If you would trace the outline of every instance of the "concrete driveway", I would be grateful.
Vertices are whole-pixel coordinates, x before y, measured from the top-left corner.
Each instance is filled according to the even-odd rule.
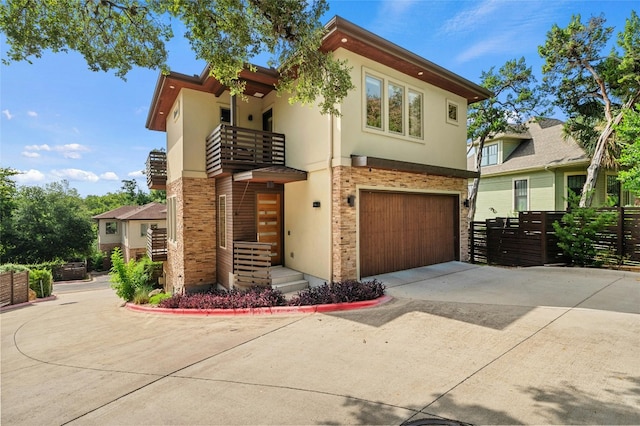
[[[504,269],[455,262],[381,276],[394,300],[376,308],[327,314],[295,314],[247,317],[184,317],[137,313],[126,310],[110,289],[60,294],[59,299],[1,313],[1,423],[7,424],[398,424],[417,419],[438,417],[477,424],[640,424],[640,274],[625,272],[569,268]]]

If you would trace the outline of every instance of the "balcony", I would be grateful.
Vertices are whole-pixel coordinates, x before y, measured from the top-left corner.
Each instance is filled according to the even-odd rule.
[[[147,231],[147,254],[149,258],[153,261],[167,261],[167,228],[148,228]]]
[[[211,177],[276,165],[285,166],[285,135],[281,134],[238,127],[222,124],[215,129],[206,139],[206,168],[208,176]]]
[[[157,151],[155,150],[150,152],[146,164],[146,169],[147,185],[149,189],[164,190],[166,189],[167,173],[167,160],[166,153],[162,151]]]

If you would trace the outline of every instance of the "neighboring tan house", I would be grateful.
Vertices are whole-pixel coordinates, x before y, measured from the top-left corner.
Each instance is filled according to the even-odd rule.
[[[586,153],[571,137],[567,138],[563,137],[563,122],[555,119],[544,119],[537,122],[528,122],[526,131],[522,133],[505,133],[486,141],[483,151],[480,184],[478,193],[474,220],[481,221],[489,218],[515,216],[521,211],[533,210],[552,211],[561,211],[566,209],[569,190],[580,195],[585,182],[590,159]],[[634,204],[634,197],[622,189],[617,177],[617,171],[602,168],[598,174],[592,206]],[[475,155],[468,158],[468,170],[475,170]]]
[[[152,202],[142,206],[124,206],[92,217],[98,222],[98,249],[110,255],[113,249],[117,247],[121,249],[125,261],[127,262],[131,259],[139,259],[147,253],[147,230],[152,229],[159,229],[166,228],[166,204]]]
[[[382,273],[467,258],[467,181],[476,174],[466,169],[466,105],[488,98],[491,92],[338,16],[328,22],[322,48],[351,66],[351,79],[356,87],[339,106],[341,117],[323,116],[315,106],[290,105],[286,96],[278,96],[274,88],[279,79],[276,70],[257,67],[256,72],[243,71],[239,77],[246,81],[246,100],[230,98],[229,91],[204,70],[199,76],[175,73],[161,74],[154,92],[146,127],[167,133],[166,152],[153,151],[147,163],[148,187],[167,190],[167,244],[165,268],[168,289],[175,292],[194,291],[218,284],[228,288],[235,285],[238,270],[234,262],[246,255],[244,247],[252,241],[267,242],[271,265],[281,265],[302,273],[311,284],[372,276]]]

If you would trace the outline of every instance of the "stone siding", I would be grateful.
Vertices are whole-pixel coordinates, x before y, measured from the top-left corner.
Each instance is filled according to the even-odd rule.
[[[167,185],[167,199],[176,196],[176,242],[168,241],[168,258],[166,266],[167,288],[172,289],[176,292],[187,292],[200,290],[216,284],[216,236],[215,179],[191,178],[181,178]]]
[[[350,207],[346,201],[348,196],[352,195],[356,196],[356,204],[358,199],[357,186],[376,187],[383,189],[389,189],[425,191],[446,191],[460,193],[460,259],[464,261],[468,260],[468,222],[467,217],[468,209],[462,205],[462,201],[467,198],[467,179],[432,175],[367,168],[358,168],[346,166],[340,166],[333,169],[333,217],[332,222],[333,244],[333,281],[357,278],[357,233],[356,224],[358,207]]]

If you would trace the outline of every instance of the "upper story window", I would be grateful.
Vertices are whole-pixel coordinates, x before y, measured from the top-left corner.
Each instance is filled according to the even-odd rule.
[[[118,230],[117,222],[106,222],[105,227],[106,225],[105,233],[109,235],[110,234],[114,235],[117,234]]]
[[[365,79],[366,83],[366,126],[382,130],[383,129],[382,114],[382,80],[372,76],[367,75]]]
[[[481,166],[495,165],[498,164],[498,143],[483,147],[482,154]]]
[[[231,111],[229,108],[221,107],[220,110],[220,119],[221,123],[230,124],[231,124]]]
[[[146,223],[142,223],[140,226],[140,236],[142,237],[146,236],[147,232],[147,231],[149,228],[153,229],[157,229],[158,228],[158,224],[156,223],[152,223],[150,224]]]
[[[514,210],[517,212],[524,211],[528,210],[528,206],[529,202],[528,197],[528,179],[521,179],[519,180],[514,180],[514,186],[513,190],[514,196]]]
[[[364,78],[365,92],[365,127],[368,128],[414,139],[423,139],[424,132],[423,125],[423,93],[404,84],[396,81],[392,81],[380,76],[365,72]]]

